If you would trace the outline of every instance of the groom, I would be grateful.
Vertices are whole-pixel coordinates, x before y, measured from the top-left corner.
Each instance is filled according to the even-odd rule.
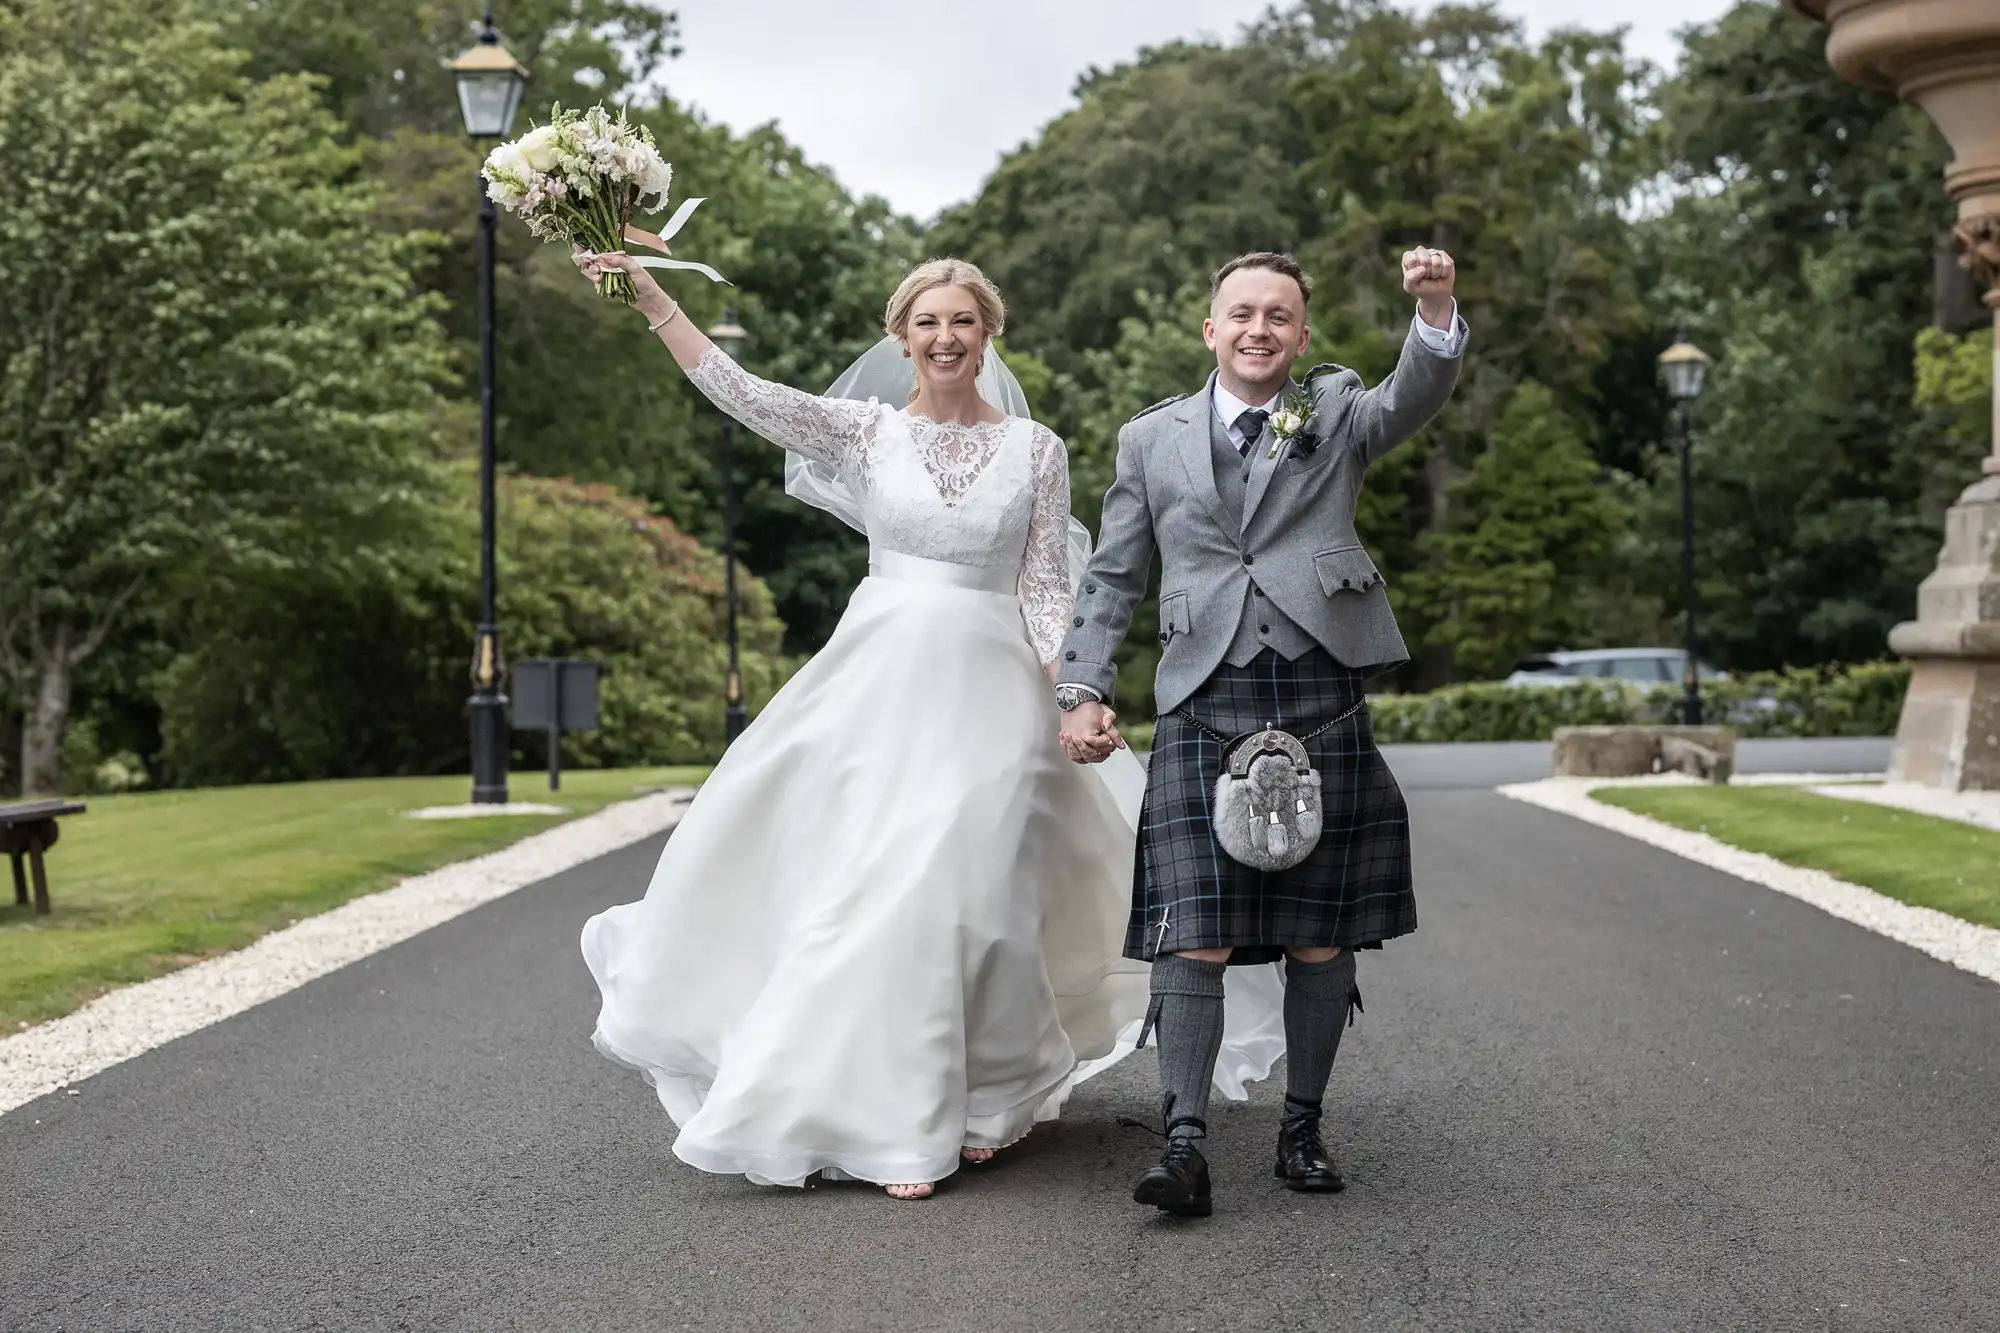
[[[1403,283],[1418,309],[1394,373],[1370,390],[1353,370],[1322,364],[1294,383],[1290,367],[1308,349],[1311,281],[1289,255],[1245,254],[1216,271],[1204,334],[1218,367],[1202,390],[1149,407],[1120,431],[1115,480],[1104,500],[1101,540],[1078,594],[1058,673],[1062,745],[1077,762],[1099,762],[1121,743],[1111,709],[1115,654],[1143,592],[1156,546],[1163,560],[1156,730],[1141,824],[1126,956],[1153,963],[1147,1028],[1158,1033],[1167,1151],[1138,1181],[1134,1200],[1180,1216],[1211,1213],[1205,1113],[1222,1031],[1225,966],[1286,959],[1287,1090],[1277,1145],[1276,1176],[1293,1190],[1338,1192],[1345,1184],[1320,1138],[1321,1103],[1343,1030],[1359,1002],[1353,951],[1415,930],[1407,809],[1372,738],[1363,681],[1408,659],[1380,576],[1355,532],[1355,506],[1369,464],[1418,432],[1448,401],[1467,334],[1453,301],[1454,263],[1442,250],[1416,249],[1403,255]],[[1289,870],[1266,873],[1228,859],[1210,828],[1210,801],[1230,739],[1276,727],[1302,739],[1324,786],[1324,833],[1310,857]]]

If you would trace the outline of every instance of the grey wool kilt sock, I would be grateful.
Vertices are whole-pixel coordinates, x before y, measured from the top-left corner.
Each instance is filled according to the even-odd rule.
[[[1287,1045],[1288,1079],[1284,1120],[1317,1119],[1344,1029],[1350,1021],[1353,1001],[1357,998],[1355,952],[1346,949],[1325,963],[1307,963],[1295,958],[1287,958],[1284,1016]]]
[[[1169,1137],[1205,1138],[1205,1120],[1214,1068],[1220,1051],[1224,1018],[1224,964],[1201,961],[1174,954],[1157,957],[1151,969],[1151,1025],[1155,1030],[1168,1123],[1189,1117],[1198,1123],[1171,1126]]]

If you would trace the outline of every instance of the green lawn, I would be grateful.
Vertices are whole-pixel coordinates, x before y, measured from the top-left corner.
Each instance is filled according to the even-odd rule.
[[[1595,799],[1797,866],[1818,869],[1912,905],[1932,908],[1980,925],[2000,928],[2000,833],[1955,821],[1777,787],[1711,787],[1659,788],[1611,787],[1594,790]]]
[[[512,799],[565,806],[569,815],[422,821],[403,817],[408,809],[465,802],[470,788],[466,776],[375,779],[88,797],[89,813],[62,821],[60,843],[47,856],[54,912],[45,918],[13,904],[9,879],[0,903],[0,1033],[62,1015],[108,989],[160,975],[212,955],[244,946],[272,930],[442,865],[500,848],[527,835],[657,787],[697,785],[706,769],[659,769],[565,772],[560,793],[549,794],[543,774],[516,774],[509,785]]]

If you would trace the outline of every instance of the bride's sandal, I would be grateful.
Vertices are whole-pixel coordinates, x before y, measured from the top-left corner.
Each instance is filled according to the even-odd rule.
[[[905,1201],[915,1201],[929,1198],[934,1194],[935,1188],[933,1183],[917,1183],[915,1184],[893,1184],[884,1186],[885,1191],[890,1197]]]

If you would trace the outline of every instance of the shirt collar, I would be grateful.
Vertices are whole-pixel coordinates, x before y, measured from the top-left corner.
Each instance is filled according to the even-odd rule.
[[[1215,412],[1225,426],[1233,426],[1243,412],[1251,409],[1252,405],[1242,401],[1221,385],[1218,373],[1214,380],[1213,400]],[[1259,407],[1261,411],[1274,412],[1285,394],[1283,389]]]

